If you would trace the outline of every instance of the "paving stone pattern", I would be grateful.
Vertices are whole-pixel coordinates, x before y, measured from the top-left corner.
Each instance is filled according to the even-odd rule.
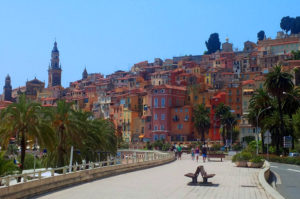
[[[221,162],[209,162],[203,163],[202,160],[198,162],[194,161],[187,155],[183,155],[183,159],[165,165],[124,174],[95,181],[48,194],[38,197],[40,198],[63,199],[67,198],[78,199],[98,198],[113,199],[163,199],[167,198],[178,199],[184,198],[191,199],[199,198],[212,199],[262,199],[271,198],[260,185],[258,181],[258,174],[261,169],[239,168],[229,161]],[[188,185],[191,180],[183,175],[189,172],[194,172],[199,165],[203,165],[207,173],[213,173],[217,176],[208,180],[214,184],[211,186],[202,186],[198,185],[194,186]],[[197,181],[202,181],[201,175]]]

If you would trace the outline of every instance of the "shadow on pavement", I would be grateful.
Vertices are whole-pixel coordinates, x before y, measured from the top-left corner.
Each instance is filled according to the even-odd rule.
[[[210,182],[206,183],[201,182],[195,183],[190,182],[186,185],[191,186],[206,186],[213,187],[217,187],[220,185],[218,184],[214,184]]]

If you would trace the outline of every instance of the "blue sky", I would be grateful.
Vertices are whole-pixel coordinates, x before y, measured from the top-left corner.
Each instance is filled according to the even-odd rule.
[[[211,1],[205,0],[105,0],[89,1],[63,0],[47,0],[6,1],[2,0],[0,6],[0,92],[2,92],[5,76],[10,73],[13,88],[25,85],[26,79],[30,80],[35,77],[47,83],[48,76],[47,71],[54,40],[56,38],[60,52],[61,63],[63,68],[62,79],[63,86],[68,86],[70,81],[80,79],[85,65],[89,72],[100,72],[106,75],[120,69],[127,70],[135,63],[146,60],[152,62],[154,58],[159,57],[163,59],[190,54],[196,55],[201,54],[206,50],[205,43],[211,33],[218,32],[222,43],[227,36],[234,45],[234,48],[242,48],[245,40],[257,41],[257,31],[264,30],[268,37],[274,37],[280,29],[280,21],[283,16],[299,16],[300,0],[253,0],[249,1],[233,0],[217,0]]]

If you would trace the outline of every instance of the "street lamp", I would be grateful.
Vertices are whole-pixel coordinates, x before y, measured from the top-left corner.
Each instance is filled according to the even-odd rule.
[[[266,110],[271,109],[269,108],[273,108],[270,106],[260,111],[259,112],[256,118],[256,123],[257,121],[256,126],[256,153],[258,156],[258,121],[260,114]]]

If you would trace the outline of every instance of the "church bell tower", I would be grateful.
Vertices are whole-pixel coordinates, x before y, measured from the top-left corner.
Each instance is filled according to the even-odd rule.
[[[12,92],[11,79],[9,75],[8,74],[5,80],[5,86],[3,87],[4,95],[4,101],[12,101]]]
[[[61,86],[61,73],[62,71],[61,66],[59,60],[59,52],[57,47],[57,43],[55,40],[54,45],[51,55],[51,64],[49,65],[48,74],[48,87],[59,86]]]

